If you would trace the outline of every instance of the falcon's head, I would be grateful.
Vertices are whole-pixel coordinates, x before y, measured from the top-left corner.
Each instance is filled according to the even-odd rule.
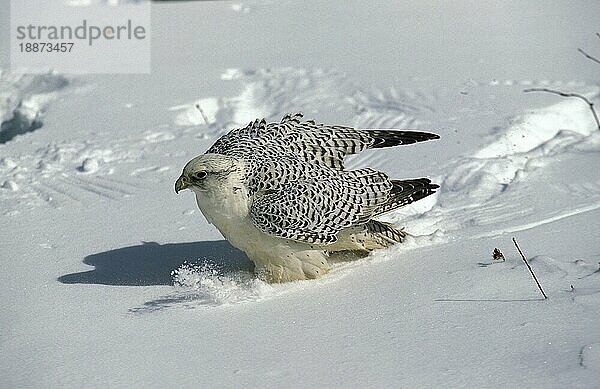
[[[175,183],[175,192],[177,193],[184,189],[190,189],[194,191],[208,191],[212,189],[217,189],[225,184],[230,174],[238,170],[236,162],[232,157],[219,154],[205,154],[196,157],[187,163],[183,170],[182,174]]]

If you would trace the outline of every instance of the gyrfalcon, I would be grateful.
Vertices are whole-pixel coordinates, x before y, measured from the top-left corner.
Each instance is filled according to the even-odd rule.
[[[226,239],[234,246],[245,252],[255,265],[255,274],[269,282],[282,282],[316,278],[326,274],[330,267],[328,257],[337,252],[360,252],[365,253],[403,241],[406,234],[395,226],[373,219],[378,216],[428,196],[439,187],[426,178],[395,180],[389,178],[385,173],[369,168],[346,170],[343,164],[345,156],[369,149],[409,144],[439,138],[437,134],[415,131],[379,129],[373,130],[321,124],[311,120],[303,120],[303,114],[287,115],[278,123],[268,123],[263,119],[250,122],[246,127],[232,130],[221,138],[203,155],[198,156],[187,163],[175,185],[175,192],[188,188],[195,192],[198,207],[209,222],[217,227]]]

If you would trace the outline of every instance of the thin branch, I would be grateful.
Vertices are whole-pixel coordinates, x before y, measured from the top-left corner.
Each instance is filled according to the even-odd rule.
[[[523,261],[524,261],[528,268],[536,283],[538,288],[544,297],[544,300],[548,298],[544,291],[543,290],[536,276],[531,267],[517,243],[516,239],[513,236],[512,240],[521,256]]]
[[[209,125],[208,117],[207,117],[205,113],[202,109],[198,103],[195,106],[198,110],[203,118],[206,124]]]
[[[594,108],[594,104],[590,101],[584,96],[580,94],[574,93],[565,93],[560,91],[544,88],[531,88],[523,90],[525,93],[534,92],[545,92],[554,94],[565,97],[576,97],[585,101],[588,105],[592,113],[594,118],[597,125],[598,130],[600,130],[600,120]]]
[[[587,58],[595,62],[600,64],[600,60],[592,56],[583,50],[584,49],[578,48],[578,51],[582,54]]]
[[[599,39],[600,37],[600,33],[596,33],[596,34],[598,37]]]

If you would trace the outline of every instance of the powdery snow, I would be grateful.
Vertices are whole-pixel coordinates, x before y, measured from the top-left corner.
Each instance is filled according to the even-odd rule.
[[[369,68],[314,66],[299,42],[295,66],[261,66],[261,40],[255,53],[234,64],[216,64],[197,73],[169,62],[181,59],[163,52],[168,37],[153,33],[155,68],[152,76],[86,76],[1,74],[0,109],[3,124],[18,116],[42,123],[0,144],[0,246],[2,307],[0,311],[0,387],[178,386],[187,387],[595,387],[600,379],[600,256],[597,245],[600,226],[600,137],[588,107],[579,100],[522,92],[523,87],[548,86],[582,93],[600,106],[598,79],[585,80],[578,65],[568,65],[558,80],[537,72],[535,56],[527,58],[534,72],[515,65],[514,75],[489,79],[474,74],[442,82],[426,75],[417,77],[400,65],[392,78],[384,61],[390,47],[379,47],[382,60]],[[247,256],[229,245],[197,210],[192,193],[173,194],[173,184],[185,162],[206,150],[223,132],[261,116],[278,121],[284,113],[299,111],[316,120],[368,128],[411,128],[439,132],[441,140],[364,153],[349,160],[351,167],[372,166],[399,178],[427,176],[442,186],[436,195],[385,216],[411,233],[404,243],[351,262],[337,262],[326,278],[271,286],[255,278]],[[154,21],[159,27],[176,17],[206,16],[244,25],[246,18],[269,18],[290,24],[299,18],[291,2],[187,2],[155,5]],[[572,21],[564,12],[552,13],[553,22],[530,26],[526,10],[511,13],[515,27],[520,32]],[[330,2],[315,2],[314,7],[337,16],[330,21],[341,29],[356,17],[341,12]],[[516,237],[549,298],[543,300],[510,238]],[[437,29],[420,27],[425,50],[448,50],[430,44],[442,35]],[[231,33],[212,37],[224,50],[247,36]],[[487,25],[468,43],[482,52],[487,49]],[[445,42],[458,52],[443,72],[462,62],[463,44]],[[179,27],[184,39],[196,39],[198,28],[184,22]],[[455,22],[440,15],[441,28],[463,34]],[[411,21],[393,20],[385,28],[416,28]],[[356,4],[359,15],[379,15],[379,10]],[[208,52],[187,53],[190,67]],[[492,260],[494,247],[503,251],[506,261]],[[528,42],[514,40],[516,58]],[[414,5],[405,12],[421,14],[423,5]],[[580,10],[580,25],[592,11]],[[456,5],[448,12],[460,14],[463,6]],[[377,24],[370,43],[377,46]],[[505,8],[483,12],[504,15]]]

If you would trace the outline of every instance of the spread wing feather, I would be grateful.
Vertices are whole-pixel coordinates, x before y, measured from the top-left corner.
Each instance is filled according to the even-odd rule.
[[[233,130],[221,138],[207,152],[237,156],[246,156],[250,153],[259,151],[267,146],[270,154],[292,153],[306,161],[320,163],[332,168],[343,170],[343,160],[346,155],[355,154],[368,149],[405,145],[428,140],[439,139],[438,135],[426,132],[401,130],[380,130],[356,129],[349,127],[323,124],[310,120],[302,121],[303,114],[299,113],[293,115],[287,115],[278,123],[267,123],[265,119],[257,120],[249,123],[246,127]]]

